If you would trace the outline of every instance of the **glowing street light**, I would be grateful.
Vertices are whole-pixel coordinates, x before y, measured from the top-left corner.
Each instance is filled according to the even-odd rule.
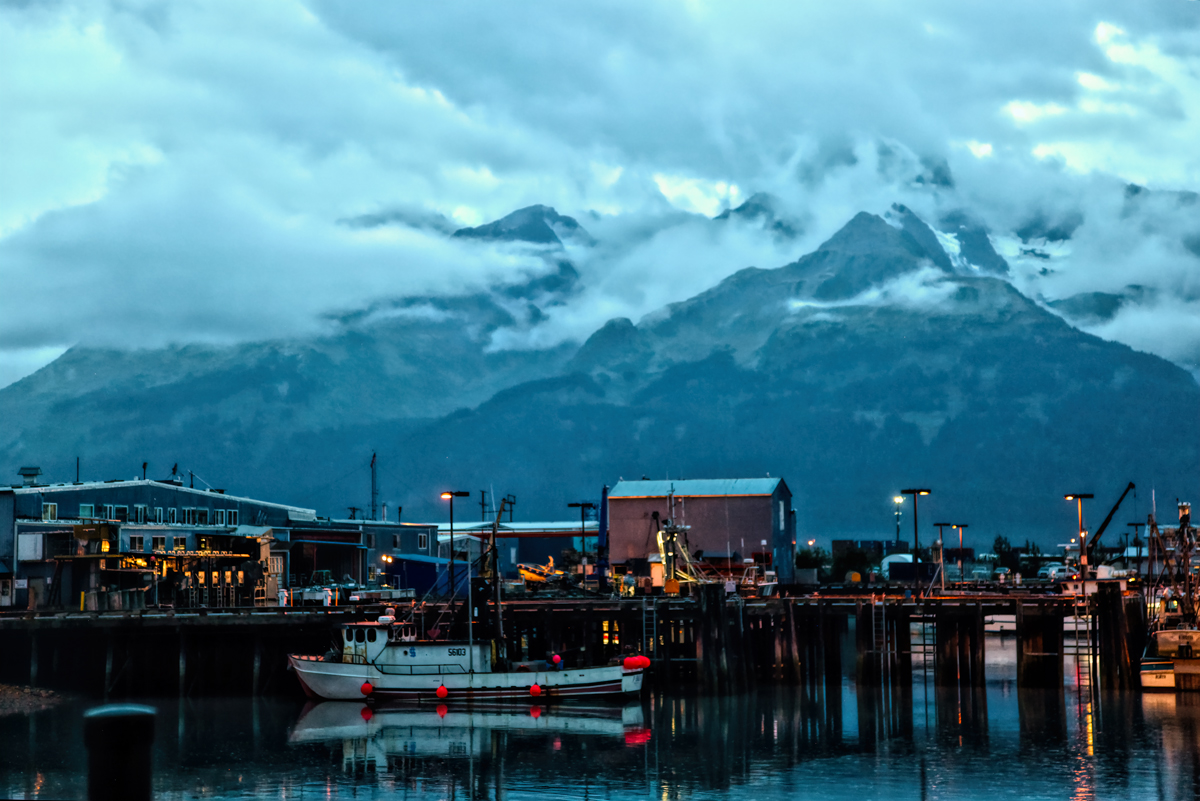
[[[1086,533],[1083,526],[1082,507],[1082,501],[1085,499],[1091,499],[1095,496],[1091,493],[1073,493],[1064,495],[1064,500],[1070,501],[1074,499],[1077,503],[1078,513],[1078,525],[1080,549],[1080,569],[1086,579],[1087,556],[1086,539]]]
[[[896,541],[898,545],[900,542],[900,532],[901,506],[904,501],[903,495],[896,495],[893,499],[895,505],[896,533]]]
[[[918,502],[919,496],[930,495],[932,490],[926,488],[901,489],[901,496],[906,495],[912,495],[914,503],[914,549],[913,553],[914,575],[914,587],[919,590],[920,584],[920,577],[919,570],[915,567],[919,562],[918,508]]]
[[[450,547],[449,575],[450,587],[450,592],[453,597],[455,592],[454,569],[455,556],[454,551],[454,519],[453,510],[455,497],[470,497],[471,492],[463,491],[446,491],[441,493],[440,497],[444,500],[450,500],[450,537],[449,541]]]

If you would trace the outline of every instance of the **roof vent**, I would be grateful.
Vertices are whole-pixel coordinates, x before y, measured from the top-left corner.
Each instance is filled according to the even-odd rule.
[[[20,468],[18,472],[22,478],[25,486],[34,486],[37,482],[37,478],[43,473],[39,466],[26,466]]]

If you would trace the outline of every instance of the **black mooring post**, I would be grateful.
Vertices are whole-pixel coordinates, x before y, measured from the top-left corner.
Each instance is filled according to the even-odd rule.
[[[94,708],[84,714],[84,739],[88,752],[88,801],[150,801],[152,794],[152,745],[154,737],[154,709],[147,706],[128,704],[114,704]]]

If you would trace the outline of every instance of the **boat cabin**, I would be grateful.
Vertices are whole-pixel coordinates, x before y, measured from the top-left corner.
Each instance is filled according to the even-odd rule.
[[[341,662],[353,664],[372,664],[384,673],[412,674],[443,674],[448,673],[491,672],[491,644],[487,641],[470,644],[460,641],[438,640],[418,640],[415,624],[411,622],[395,623],[382,620],[343,624],[339,629],[342,643]]]

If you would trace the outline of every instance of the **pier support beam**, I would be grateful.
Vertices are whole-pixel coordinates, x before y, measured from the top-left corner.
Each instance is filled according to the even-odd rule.
[[[1064,614],[1061,607],[1026,604],[1017,602],[1016,611],[1017,680],[1019,688],[1062,689],[1064,676],[1063,659],[1063,626]]]
[[[1106,582],[1099,585],[1095,598],[1096,627],[1098,636],[1098,650],[1101,686],[1105,690],[1125,690],[1140,687],[1140,677],[1134,674],[1128,646],[1128,625],[1124,603],[1119,584]]]

